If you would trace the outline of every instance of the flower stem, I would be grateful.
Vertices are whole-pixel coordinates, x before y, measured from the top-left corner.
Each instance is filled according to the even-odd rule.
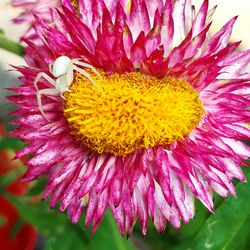
[[[15,42],[14,42],[0,34],[0,48],[1,48],[16,54],[16,55],[23,56],[24,54],[24,48],[19,44]]]

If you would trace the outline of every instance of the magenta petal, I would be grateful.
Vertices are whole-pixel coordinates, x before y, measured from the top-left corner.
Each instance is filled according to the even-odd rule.
[[[132,46],[130,51],[131,59],[134,63],[134,67],[136,68],[140,68],[141,63],[146,59],[145,40],[145,37],[144,32],[141,32],[134,44]]]

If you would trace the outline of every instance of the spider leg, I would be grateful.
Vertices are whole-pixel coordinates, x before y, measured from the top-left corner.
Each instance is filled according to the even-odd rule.
[[[45,94],[53,95],[58,94],[58,91],[55,89],[51,89],[50,88],[46,89],[38,90],[37,95],[37,101],[39,109],[41,113],[48,122],[50,122],[50,121],[44,112],[42,108],[42,101],[41,96]]]
[[[66,72],[67,83],[67,87],[69,87],[73,81],[74,79],[74,72],[73,65],[74,64],[70,63]]]
[[[97,70],[91,65],[83,62],[80,62],[80,61],[76,59],[73,59],[71,60],[73,64],[80,66],[84,66],[83,67],[91,69],[95,74],[101,78],[101,76]]]
[[[100,91],[99,87],[98,86],[95,82],[91,77],[91,75],[84,70],[74,65],[73,64],[73,69],[77,71],[90,80],[96,88]]]
[[[65,100],[67,99],[63,96],[63,93],[60,93],[61,98]]]
[[[53,73],[53,64],[49,64],[49,71],[52,75]]]
[[[39,72],[35,79],[34,84],[36,90],[39,91],[37,84],[38,82],[42,77],[52,84],[54,87],[55,85],[55,80],[54,80],[49,76],[45,73],[44,72],[40,72],[40,74]]]

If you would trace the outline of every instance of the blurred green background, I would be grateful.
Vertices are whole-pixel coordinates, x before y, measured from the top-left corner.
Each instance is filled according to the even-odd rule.
[[[199,250],[207,249],[214,250],[250,250],[250,183],[240,183],[236,181],[237,197],[221,198],[215,194],[216,209],[214,214],[210,214],[200,202],[196,200],[196,214],[193,220],[187,225],[183,224],[180,230],[176,231],[169,224],[164,234],[158,234],[150,221],[146,237],[142,235],[136,222],[133,233],[129,239],[121,237],[118,229],[110,211],[107,212],[99,228],[95,234],[91,235],[90,228],[84,228],[84,217],[75,226],[70,222],[65,213],[59,213],[57,208],[50,211],[48,201],[41,201],[41,194],[46,182],[45,178],[25,186],[25,194],[14,194],[8,187],[13,184],[19,187],[25,185],[18,180],[25,170],[21,161],[11,161],[15,151],[23,147],[23,143],[16,138],[10,138],[5,135],[12,127],[6,124],[7,118],[6,114],[16,108],[3,98],[10,93],[2,88],[18,83],[17,72],[7,71],[11,67],[7,64],[22,65],[26,64],[22,58],[0,49],[0,80],[1,84],[0,99],[0,118],[2,131],[0,137],[0,149],[1,153],[0,164],[0,198],[7,200],[15,208],[18,215],[8,232],[8,241],[17,241],[11,245],[4,242],[4,233],[9,219],[1,211],[7,211],[2,200],[0,204],[0,250],[42,249],[51,250],[76,250],[80,249],[103,250],[168,250],[180,250],[184,249]],[[230,1],[210,1],[211,5],[220,3],[213,30],[217,29],[223,23],[233,15],[240,14],[240,18],[233,36],[233,41],[244,39],[242,50],[250,43],[248,29],[250,22],[250,7],[246,0]],[[16,41],[25,28],[24,26],[16,26],[11,23],[11,19],[18,14],[19,10],[14,9],[8,4],[9,0],[0,0],[0,29],[5,30],[6,36]],[[16,239],[27,222],[31,225],[33,234],[24,233],[20,239]],[[28,246],[25,242],[25,237],[33,237],[34,242]],[[249,182],[250,172],[249,168],[243,168]],[[193,1],[198,4],[202,1]]]

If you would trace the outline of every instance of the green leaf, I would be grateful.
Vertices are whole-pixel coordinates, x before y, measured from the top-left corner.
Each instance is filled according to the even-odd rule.
[[[84,249],[85,250],[90,250],[89,244],[89,240],[85,237],[83,229],[82,229],[77,225],[73,225],[69,220],[65,225],[64,229],[62,232],[55,234],[52,236],[48,238],[46,245],[45,250],[70,250],[68,249],[80,250]]]
[[[6,222],[6,218],[4,216],[0,215],[0,229],[2,225],[3,226]]]
[[[20,215],[23,220],[32,224],[40,231],[46,235],[46,234],[50,234],[51,232],[56,233],[57,231],[61,231],[63,226],[66,222],[68,222],[67,218],[62,214],[58,214],[53,210],[49,210],[48,208],[48,204],[45,204],[43,208],[41,201],[39,204],[28,204],[26,199],[24,198],[26,197],[16,197],[10,194],[7,194],[6,197],[17,209],[19,211]]]
[[[0,34],[0,48],[1,48],[16,54],[20,56],[23,56],[24,54],[24,48],[19,44],[5,37],[1,31]]]
[[[173,227],[169,224],[168,223],[166,229],[163,233],[159,234],[156,229],[152,221],[150,220],[149,220],[147,228],[147,233],[143,238],[143,242],[144,244],[149,246],[151,248],[149,249],[158,250],[162,250],[171,249],[174,245],[178,244],[179,238],[178,240],[179,232],[172,228]],[[132,237],[136,235],[138,236],[136,237],[141,237],[142,235],[140,227],[138,221],[135,226],[134,231]]]
[[[13,225],[10,231],[10,235],[9,236],[10,238],[14,238],[22,228],[24,226],[25,222],[21,219],[17,219]]]
[[[43,178],[39,179],[35,181],[33,181],[33,187],[31,187],[28,191],[25,196],[28,197],[32,197],[41,195],[45,187],[47,180],[47,178]]]
[[[136,249],[131,240],[132,239],[126,239],[121,236],[117,226],[113,217],[110,211],[106,211],[105,215],[102,221],[100,226],[92,237],[91,236],[90,246],[92,250],[109,250],[113,249],[118,250],[134,250]],[[88,231],[90,230],[89,228]]]
[[[182,224],[181,228],[180,229],[180,234],[181,238],[185,238],[183,237],[190,239],[187,237],[192,237],[197,234],[197,233],[200,229],[208,217],[209,213],[209,212],[205,206],[197,199],[195,201],[195,207],[196,211],[195,214],[194,219],[190,220],[191,221],[187,224]]]
[[[22,149],[25,145],[25,143],[24,143],[19,139],[15,137],[0,137],[0,149],[3,150],[9,149],[16,150]]]
[[[250,187],[249,183],[239,183],[237,186],[237,197],[231,197],[227,199],[216,209],[214,214],[210,216],[195,238],[192,245],[189,249],[196,250],[201,250],[205,249],[214,250],[241,250],[248,249],[248,243],[250,239]],[[250,180],[250,175],[248,172],[247,179]]]
[[[16,180],[20,175],[20,172],[12,171],[11,171],[6,175],[0,176],[0,194],[4,193],[5,191],[5,186],[9,185],[10,184]]]
[[[36,204],[31,204],[27,203],[27,197],[15,197],[9,194],[5,196],[18,210],[22,219],[34,225],[39,231],[48,238],[45,250],[66,250],[71,249],[78,250],[109,250],[113,249],[118,250],[136,250],[132,243],[131,239],[126,239],[121,236],[113,217],[109,210],[105,215],[101,224],[95,234],[91,236],[90,228],[84,230],[83,223],[83,218],[81,218],[80,222],[75,225],[73,225],[64,213],[57,213],[53,210],[48,210],[48,202],[40,202]]]

